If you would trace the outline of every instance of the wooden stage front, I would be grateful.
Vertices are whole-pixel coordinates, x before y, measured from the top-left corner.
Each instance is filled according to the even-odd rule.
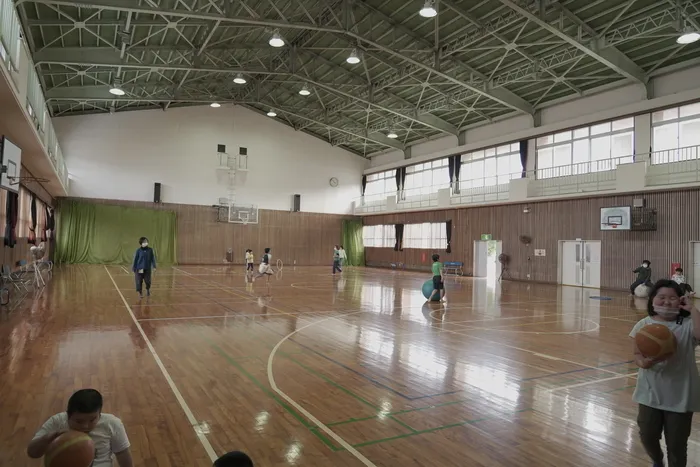
[[[631,400],[636,378],[627,332],[645,313],[645,302],[622,294],[566,287],[457,278],[447,280],[448,304],[426,304],[419,287],[428,277],[412,272],[349,268],[339,277],[332,277],[330,267],[286,267],[270,281],[247,282],[242,268],[184,266],[157,270],[151,299],[138,300],[130,272],[119,266],[72,266],[56,268],[47,289],[0,320],[0,467],[40,466],[25,456],[26,444],[46,417],[63,410],[73,390],[93,386],[106,397],[105,411],[123,418],[137,466],[158,467],[211,466],[212,457],[233,449],[247,451],[259,467],[304,466],[314,467],[515,466],[650,466],[637,437],[635,404]],[[700,431],[696,425],[689,445],[690,465],[700,464]]]

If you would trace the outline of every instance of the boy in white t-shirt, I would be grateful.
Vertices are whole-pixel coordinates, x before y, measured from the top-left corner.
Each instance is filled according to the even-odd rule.
[[[246,258],[246,271],[253,271],[254,269],[254,255],[252,250],[248,249],[247,251],[246,249],[246,255],[245,260]]]
[[[133,462],[130,450],[130,444],[123,424],[119,418],[110,414],[102,413],[103,400],[101,394],[95,389],[82,389],[73,394],[69,400],[66,412],[59,413],[48,419],[34,436],[27,449],[28,457],[37,459],[43,457],[50,443],[62,433],[71,430],[87,433],[93,440],[95,447],[95,456],[92,467],[113,467],[112,459],[113,455],[118,462],[119,467],[133,467]]]

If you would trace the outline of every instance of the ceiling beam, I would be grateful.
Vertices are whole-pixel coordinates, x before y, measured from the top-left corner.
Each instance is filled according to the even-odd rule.
[[[101,52],[89,49],[71,48],[73,49],[51,48],[36,52],[33,57],[36,65],[49,64],[67,65],[78,67],[120,67],[124,69],[165,70],[209,72],[233,74],[290,76],[317,86],[337,95],[341,95],[372,106],[384,111],[446,133],[454,135],[458,135],[458,128],[435,116],[413,112],[408,113],[403,110],[397,110],[392,108],[342,90],[340,86],[329,83],[323,83],[298,74],[294,75],[287,72],[275,72],[267,70],[195,67],[187,65],[172,65],[157,63],[129,63],[119,58],[118,52],[114,50]]]
[[[615,47],[607,46],[602,38],[598,37],[596,32],[572,13],[557,2],[555,4],[566,16],[591,35],[591,44],[587,45],[575,38],[570,36],[565,32],[522,7],[513,0],[498,0],[503,4],[546,31],[572,45],[582,52],[603,64],[617,73],[641,84],[647,84],[648,78],[643,70]]]
[[[173,18],[196,19],[214,22],[219,21],[223,23],[253,26],[267,26],[275,28],[283,28],[309,30],[323,32],[342,32],[341,29],[319,26],[309,23],[284,21],[264,18],[260,19],[249,17],[240,17],[226,16],[215,13],[197,12],[180,9],[167,8],[157,6],[153,7],[144,5],[138,0],[17,0],[15,3],[17,7],[25,3],[33,3],[103,10],[109,10],[127,12],[144,15],[159,15]]]
[[[483,93],[488,97],[509,107],[527,113],[532,113],[535,111],[528,102],[521,98],[511,91],[505,88],[494,88],[488,84],[483,89]],[[369,4],[364,0],[358,0],[358,4],[365,8],[370,12],[385,21],[393,28],[410,37],[426,48],[431,49],[435,46],[409,28],[396,21],[377,8]],[[462,61],[455,59],[450,59],[454,64],[468,72],[473,74],[479,78],[484,82],[488,82],[488,77]]]
[[[452,76],[396,50],[378,43],[351,30],[319,26],[308,23],[291,22],[261,18],[241,17],[227,17],[214,14],[188,11],[175,9],[147,7],[139,4],[139,0],[18,0],[16,4],[29,3],[38,3],[98,9],[105,9],[143,14],[159,15],[180,18],[199,19],[254,26],[267,26],[279,28],[301,29],[310,31],[327,32],[346,36],[351,40],[363,42],[386,53],[394,56],[405,62],[410,63],[458,85],[496,101],[515,110],[530,114],[534,114],[534,107],[526,101],[514,95],[505,95],[500,89],[498,93],[492,93],[484,87],[474,85]]]

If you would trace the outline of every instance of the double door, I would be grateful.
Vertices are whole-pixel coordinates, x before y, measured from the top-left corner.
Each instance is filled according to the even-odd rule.
[[[601,268],[601,241],[574,240],[574,241],[561,241],[561,281],[562,285],[596,288],[600,288]]]

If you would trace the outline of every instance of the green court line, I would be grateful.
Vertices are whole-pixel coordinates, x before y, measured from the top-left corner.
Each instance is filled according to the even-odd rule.
[[[492,419],[495,417],[486,417],[484,418],[474,419],[441,426],[428,429],[415,431],[411,433],[404,434],[391,437],[373,440],[355,444],[352,446],[355,448],[359,448],[371,445],[402,439],[418,435],[430,433],[452,428],[474,424],[481,421]],[[511,413],[511,414],[524,412],[534,410],[530,408],[526,408]]]
[[[238,369],[242,373],[261,390],[266,394],[271,397],[290,414],[308,429],[312,427],[306,419],[299,414],[291,407],[274,393],[263,385],[251,374],[241,366],[241,365],[215,344],[211,344],[216,351],[232,365]]]

